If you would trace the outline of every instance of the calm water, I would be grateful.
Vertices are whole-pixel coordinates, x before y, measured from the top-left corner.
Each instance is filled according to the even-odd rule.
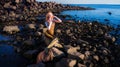
[[[83,21],[81,20],[86,21],[96,21],[96,20],[101,22],[104,23],[108,23],[108,22],[113,25],[113,24],[116,25],[120,24],[120,5],[108,5],[100,4],[102,5],[98,4],[100,5],[94,4],[70,4],[74,6],[78,6],[91,7],[96,9],[94,10],[72,10],[64,11],[60,14],[72,15],[70,16],[74,17],[75,20],[79,20]],[[112,14],[109,14],[110,13]]]

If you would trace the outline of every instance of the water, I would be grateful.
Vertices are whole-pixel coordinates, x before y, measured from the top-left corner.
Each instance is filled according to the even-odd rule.
[[[91,7],[96,9],[94,10],[70,10],[61,12],[61,14],[66,15],[72,15],[70,16],[74,17],[75,20],[88,21],[98,21],[102,23],[110,23],[112,25],[120,25],[120,5],[112,5],[98,4],[100,5],[96,4],[70,4],[73,6],[78,6]],[[110,13],[112,14],[109,14]]]
[[[0,45],[0,67],[10,67],[8,66],[13,67],[25,67],[25,65],[28,61],[15,52],[13,46],[5,45]]]
[[[0,33],[0,41],[7,41],[11,39],[7,36],[1,35]]]
[[[108,24],[114,27],[114,28],[118,28],[117,25],[120,25],[120,5],[113,5],[115,4],[112,5],[108,4],[110,5],[106,4],[71,4],[69,5],[75,6],[79,6],[88,7],[95,8],[95,10],[69,10],[61,12],[61,14],[66,15],[70,15],[73,17],[71,18],[75,20],[79,21],[77,20],[84,21],[98,21],[102,23],[106,24],[110,23]],[[116,43],[119,43],[120,45],[120,30],[116,33],[118,37],[118,39],[117,37]],[[111,31],[110,33],[115,33],[115,31]]]

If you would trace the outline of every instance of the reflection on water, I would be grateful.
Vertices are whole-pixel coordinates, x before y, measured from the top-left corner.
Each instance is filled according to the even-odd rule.
[[[13,47],[12,46],[4,45],[0,45],[0,67],[10,67],[8,66],[13,67],[25,67],[25,65],[27,62],[25,59],[16,53],[15,52]]]

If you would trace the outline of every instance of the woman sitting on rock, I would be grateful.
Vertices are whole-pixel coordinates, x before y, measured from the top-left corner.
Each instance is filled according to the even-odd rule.
[[[55,22],[56,23],[61,23],[63,21],[56,16],[54,16],[52,12],[48,12],[46,16],[46,20],[45,24],[47,28],[47,32],[45,33],[46,35],[47,36],[53,39],[54,35]]]

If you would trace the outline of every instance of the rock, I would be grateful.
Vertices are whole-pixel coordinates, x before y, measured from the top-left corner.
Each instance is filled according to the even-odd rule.
[[[55,67],[68,67],[67,58],[63,58],[58,62],[56,63]]]
[[[47,28],[43,28],[43,32],[44,34],[47,30]]]
[[[15,3],[20,3],[20,0],[15,0]]]
[[[78,67],[88,67],[86,65],[79,63],[78,62]]]
[[[52,50],[54,57],[61,57],[65,55],[63,52],[58,49],[54,47],[52,47]]]
[[[9,14],[10,17],[15,17],[16,16],[15,12],[11,11]]]
[[[99,56],[95,55],[92,57],[97,61],[99,61]]]
[[[77,44],[83,44],[81,43],[88,44],[89,44],[89,42],[79,39],[77,40]]]
[[[99,29],[97,32],[97,34],[101,35],[105,34],[104,33],[102,29]]]
[[[69,67],[74,67],[77,61],[75,60],[70,60],[69,65]]]
[[[109,12],[107,13],[110,15],[113,13]]]
[[[60,34],[61,32],[60,28],[59,30],[58,28],[56,32]]]
[[[71,33],[70,29],[66,30],[66,33],[67,35]]]
[[[112,35],[105,34],[105,36],[104,36],[106,40],[108,40],[110,42],[115,42],[116,40],[116,38],[111,36]]]
[[[27,58],[32,59],[34,56],[35,58],[36,53],[37,55],[38,50],[30,50],[26,51],[23,55],[24,56]]]
[[[39,36],[38,37],[42,35],[42,33],[37,31],[36,33],[35,31],[35,36]]]
[[[85,59],[85,55],[83,54],[81,54],[79,55],[80,59],[84,60]]]
[[[8,33],[11,34],[21,31],[20,30],[18,26],[5,26],[3,29],[3,31]]]
[[[33,40],[26,40],[22,43],[25,45],[26,45],[30,46],[35,45],[35,41]]]
[[[75,55],[73,54],[76,53],[79,48],[80,50],[80,47],[70,47],[67,51],[68,55],[69,54]]]
[[[89,57],[91,53],[89,52],[91,51],[85,51],[85,56],[88,57]]]
[[[74,67],[76,65],[77,61],[72,59],[64,58],[62,59],[58,62],[57,62],[55,67]]]
[[[44,27],[44,25],[42,24],[39,25],[39,30],[43,29]]]
[[[108,58],[106,56],[105,59],[103,59],[105,63],[109,63],[110,62]]]
[[[9,8],[10,6],[10,2],[6,3],[5,3],[3,7],[5,8]]]
[[[27,23],[26,28],[32,30],[36,29],[35,24],[28,24]]]
[[[33,64],[26,66],[29,67],[45,67],[45,64],[43,63],[39,63],[37,64]]]

